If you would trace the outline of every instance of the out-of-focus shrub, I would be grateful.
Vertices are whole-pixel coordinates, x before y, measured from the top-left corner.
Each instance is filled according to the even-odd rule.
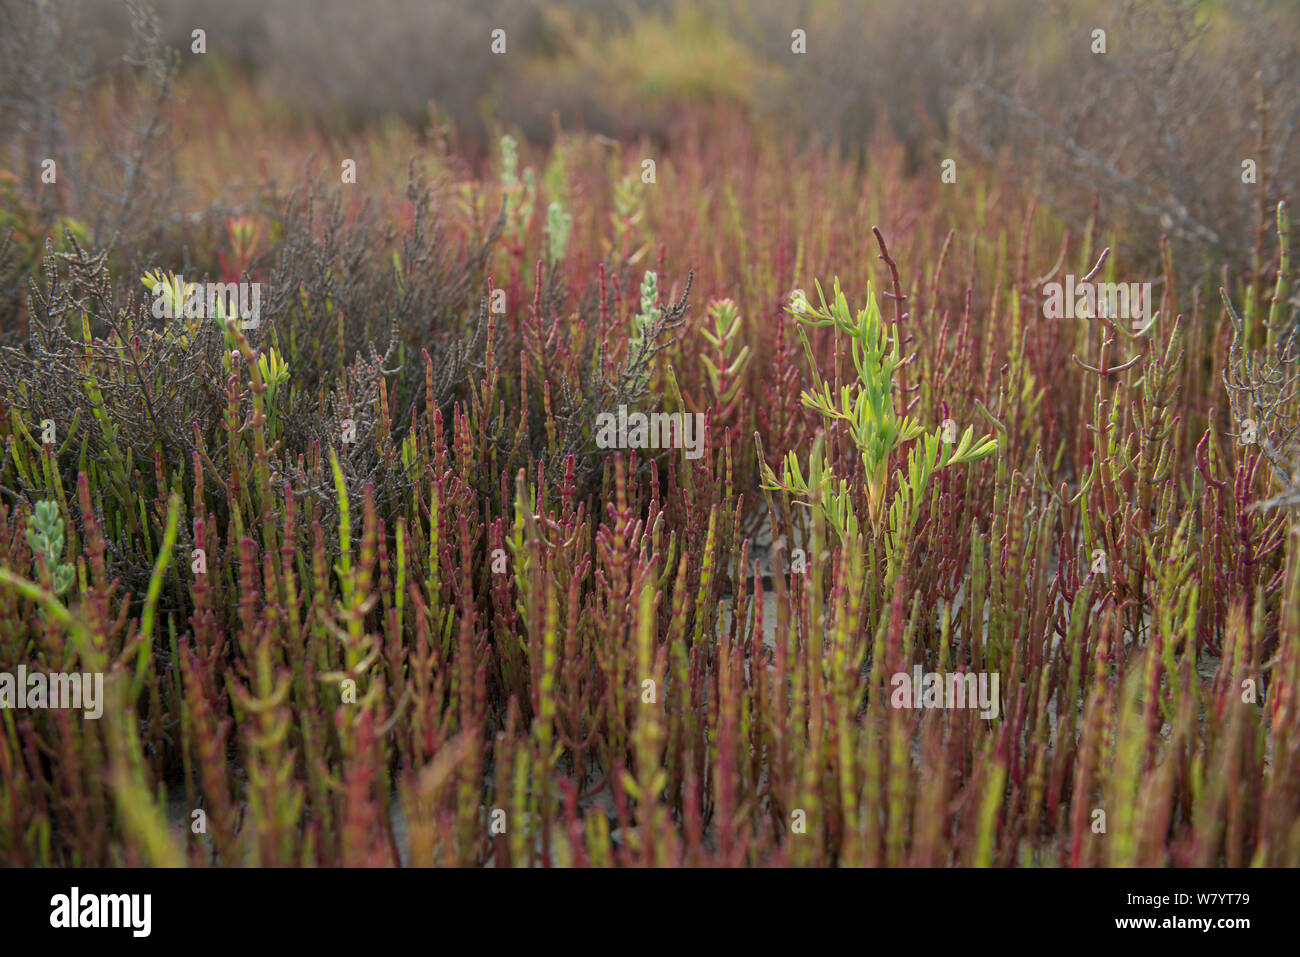
[[[547,7],[545,27],[551,53],[530,58],[516,75],[518,83],[503,90],[499,103],[502,115],[531,135],[544,136],[557,112],[563,126],[581,125],[590,130],[621,136],[663,136],[670,130],[683,109],[699,106],[750,113],[763,93],[781,80],[778,67],[761,61],[738,33],[708,5],[678,3],[664,10],[645,13],[626,24],[601,22],[563,4]]]

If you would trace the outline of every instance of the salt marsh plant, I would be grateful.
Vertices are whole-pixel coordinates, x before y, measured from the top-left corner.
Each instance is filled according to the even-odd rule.
[[[841,384],[837,396],[818,368],[818,359],[801,327],[799,331],[812,376],[812,386],[801,394],[802,405],[817,412],[826,424],[843,423],[862,464],[867,515],[866,529],[879,538],[885,530],[885,497],[890,471],[902,446],[918,437],[921,441],[909,451],[899,477],[888,526],[891,555],[898,553],[902,540],[910,533],[925,502],[931,477],[936,470],[980,460],[997,450],[997,441],[987,435],[976,440],[969,425],[958,440],[944,434],[942,426],[929,433],[924,425],[898,408],[900,390],[895,375],[908,360],[901,355],[898,327],[884,321],[869,283],[864,307],[854,316],[836,278],[831,303],[827,302],[819,280],[816,284],[819,303],[788,307],[800,324],[813,328],[830,327],[847,338],[857,380]],[[796,451],[787,452],[781,479],[764,464],[764,488],[805,498],[800,504],[818,509],[842,542],[855,540],[863,526],[855,510],[853,493],[846,479],[838,478],[825,457],[825,436],[819,436],[812,446],[806,471]]]
[[[40,563],[42,578],[47,580],[54,595],[59,596],[67,592],[73,583],[74,569],[71,564],[62,561],[64,546],[64,525],[57,502],[46,500],[36,503],[34,510],[28,518],[27,541]]]
[[[504,200],[505,234],[513,247],[521,246],[524,236],[531,223],[536,197],[533,167],[524,168],[521,176],[518,168],[519,158],[518,144],[513,136],[507,134],[502,136],[500,143],[501,157],[501,183]]]
[[[549,262],[556,263],[563,260],[572,226],[572,215],[564,210],[561,204],[557,201],[552,201],[548,207],[547,231]]]

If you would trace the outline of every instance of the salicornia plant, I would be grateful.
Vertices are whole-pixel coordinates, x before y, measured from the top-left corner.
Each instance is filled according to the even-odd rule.
[[[614,239],[611,245],[607,240],[606,254],[613,252],[626,260],[629,265],[637,263],[648,251],[648,244],[643,243],[634,251],[630,248],[634,241],[633,232],[635,227],[642,222],[645,216],[645,194],[639,181],[635,175],[630,174],[614,183],[613,204],[614,208],[609,217],[614,229]]]
[[[705,369],[717,401],[720,415],[725,416],[736,406],[740,388],[744,381],[743,372],[750,356],[750,345],[740,345],[743,338],[742,318],[738,306],[730,299],[715,299],[708,304],[707,313],[713,328],[703,327],[700,332],[713,348],[717,359],[716,363],[707,353],[701,353],[699,358]]]
[[[628,356],[639,356],[651,331],[655,329],[662,317],[658,302],[657,272],[646,270],[641,287],[641,303],[640,312],[635,316],[633,332],[629,342]],[[636,385],[643,385],[650,375],[646,369]]]
[[[534,175],[531,167],[525,168],[521,179],[518,172],[518,146],[514,138],[508,134],[501,137],[502,169],[501,181],[504,194],[507,234],[515,245],[521,244],[531,220],[535,198]]]
[[[172,337],[183,347],[188,347],[191,337],[198,333],[201,322],[206,318],[213,319],[225,334],[225,343],[228,348],[234,348],[235,340],[228,325],[239,318],[239,307],[235,305],[233,315],[226,315],[227,302],[220,295],[209,300],[205,299],[203,287],[196,283],[185,281],[174,272],[157,269],[146,273],[141,278],[142,284],[155,296],[159,306],[170,318],[165,335]]]
[[[60,562],[64,547],[64,524],[56,501],[44,500],[36,503],[34,511],[27,519],[28,528],[26,534],[27,540],[34,553],[43,558],[50,574],[54,595],[62,595],[72,586],[75,572],[72,564]]]
[[[550,261],[553,265],[563,259],[572,227],[572,214],[565,211],[559,201],[549,203],[547,223],[548,250],[550,255]]]
[[[289,368],[281,353],[272,347],[259,354],[257,364],[266,388],[263,399],[267,417],[267,427],[271,435],[277,435],[281,412],[288,404],[287,397],[290,374]]]

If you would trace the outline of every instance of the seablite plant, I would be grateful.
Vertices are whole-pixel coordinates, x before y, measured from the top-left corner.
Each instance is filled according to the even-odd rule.
[[[803,303],[788,310],[806,327],[832,327],[849,338],[851,354],[858,378],[856,383],[842,384],[837,397],[819,370],[816,356],[802,327],[798,330],[813,377],[813,387],[800,395],[803,405],[818,412],[828,423],[843,421],[861,459],[866,478],[865,494],[871,531],[877,537],[884,531],[886,489],[892,454],[904,443],[919,437],[924,441],[911,449],[889,517],[891,556],[916,521],[931,475],[938,469],[981,459],[996,450],[996,441],[987,435],[976,442],[969,426],[956,443],[944,442],[942,429],[928,435],[922,423],[895,408],[895,374],[908,361],[902,358],[898,329],[884,320],[869,284],[866,307],[854,316],[836,278],[830,306],[818,281],[819,306]],[[787,452],[782,479],[778,481],[771,468],[764,466],[764,487],[811,499],[801,504],[820,510],[843,543],[854,539],[860,527],[847,480],[837,478],[823,458],[824,432],[813,443],[806,480],[796,452]]]

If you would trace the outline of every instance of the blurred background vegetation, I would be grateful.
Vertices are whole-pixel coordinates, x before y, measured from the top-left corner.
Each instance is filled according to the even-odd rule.
[[[885,138],[902,145],[907,172],[937,173],[943,157],[1001,164],[1067,221],[1081,226],[1092,214],[1121,227],[1133,248],[1153,253],[1162,234],[1193,250],[1199,266],[1251,268],[1275,201],[1293,194],[1300,163],[1294,140],[1300,108],[1300,8],[1278,0],[1079,0],[1066,5],[1026,0],[621,0],[367,0],[160,0],[156,5],[163,40],[180,52],[178,83],[192,146],[217,149],[223,137],[243,146],[248,160],[362,132],[425,141],[432,130],[454,137],[457,155],[482,163],[499,134],[508,130],[536,143],[548,143],[560,128],[666,145],[700,124],[739,117],[820,146],[831,144],[856,155]],[[39,177],[39,162],[94,126],[93,115],[68,110],[69,98],[103,96],[121,70],[132,21],[125,5],[97,0],[0,0],[0,143],[12,174],[26,183]],[[499,27],[507,33],[508,53],[491,55],[489,33]],[[1241,184],[1241,163],[1256,160],[1259,189]],[[191,31],[206,30],[207,55],[191,54]],[[806,30],[807,54],[791,53],[791,30]],[[1106,54],[1092,53],[1097,29],[1106,31]],[[213,187],[236,173],[213,165]]]

